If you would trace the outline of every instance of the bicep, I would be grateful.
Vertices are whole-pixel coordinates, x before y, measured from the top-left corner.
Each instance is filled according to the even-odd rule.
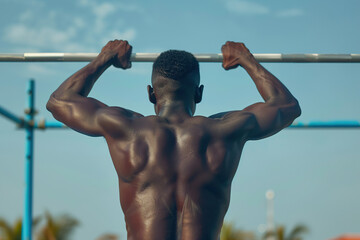
[[[254,140],[264,138],[272,135],[291,124],[294,119],[298,116],[297,111],[298,107],[297,103],[277,104],[271,103],[256,103],[240,111],[233,111],[220,113],[210,116],[210,118],[216,118],[219,122],[218,133],[225,137],[246,140]]]
[[[298,112],[299,108],[297,102],[291,102],[280,104],[273,102],[268,102],[264,103],[257,103],[250,106],[244,109],[245,112],[248,112],[254,115],[254,123],[252,127],[249,131],[247,136],[248,140],[255,140],[265,138],[270,136],[289,126],[295,118],[299,116]]]
[[[91,136],[102,136],[115,134],[124,136],[126,131],[128,130],[133,118],[140,117],[141,115],[132,111],[118,107],[110,107],[99,101],[93,98],[87,97],[76,97],[69,100],[58,100],[54,99],[50,100],[49,109],[55,118],[69,127],[81,133]]]

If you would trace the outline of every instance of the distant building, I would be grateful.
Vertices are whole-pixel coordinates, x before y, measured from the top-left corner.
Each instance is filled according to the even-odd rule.
[[[360,234],[344,234],[340,236],[339,237],[330,239],[331,240],[360,240]]]

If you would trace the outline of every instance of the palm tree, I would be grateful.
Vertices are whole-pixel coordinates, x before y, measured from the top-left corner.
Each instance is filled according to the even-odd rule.
[[[18,219],[15,221],[13,226],[4,219],[2,218],[0,218],[0,231],[1,235],[0,236],[0,240],[21,240],[22,220],[20,219]],[[42,218],[41,217],[37,217],[33,219],[33,223],[32,224],[34,230]]]
[[[36,239],[39,240],[67,240],[73,231],[75,227],[79,225],[79,222],[74,218],[66,214],[60,216],[55,218],[48,212],[45,212],[45,215],[46,223],[38,233]]]
[[[220,240],[255,240],[256,238],[255,234],[253,232],[240,230],[235,228],[232,223],[224,223],[222,227],[220,236]]]
[[[272,236],[276,238],[274,239],[281,240],[301,240],[303,239],[301,235],[305,234],[305,233],[309,232],[308,228],[304,225],[300,224],[298,225],[297,225],[291,230],[289,234],[286,234],[285,232],[285,228],[284,226],[280,226],[273,232],[265,232],[263,239],[265,240]]]
[[[96,240],[117,240],[119,239],[117,235],[113,234],[106,233],[108,234],[104,234],[98,237]]]

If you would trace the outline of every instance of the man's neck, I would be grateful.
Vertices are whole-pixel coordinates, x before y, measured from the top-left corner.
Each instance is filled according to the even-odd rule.
[[[191,104],[187,104],[186,102],[182,101],[163,101],[155,106],[155,110],[158,116],[165,118],[170,121],[173,122],[181,122],[187,118],[192,117],[194,113]]]

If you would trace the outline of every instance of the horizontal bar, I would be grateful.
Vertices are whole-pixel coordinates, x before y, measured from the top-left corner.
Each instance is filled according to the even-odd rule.
[[[4,108],[0,106],[0,114],[12,121],[19,125],[23,125],[24,123],[24,119],[21,118],[12,113]]]
[[[260,62],[277,62],[300,63],[319,63],[323,62],[332,63],[360,63],[360,54],[253,54],[256,59]],[[0,53],[0,62],[87,62],[91,61],[98,56],[98,53]],[[133,53],[131,56],[131,62],[153,62],[158,57],[160,53]],[[222,62],[223,58],[223,54],[193,54],[199,62]]]

